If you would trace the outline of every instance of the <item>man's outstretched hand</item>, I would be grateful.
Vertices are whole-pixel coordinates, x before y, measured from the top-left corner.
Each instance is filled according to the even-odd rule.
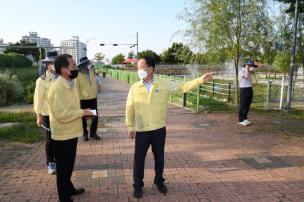
[[[202,75],[201,79],[202,78],[204,82],[209,81],[211,81],[213,78],[213,72],[208,72],[210,73],[207,73],[203,75]]]

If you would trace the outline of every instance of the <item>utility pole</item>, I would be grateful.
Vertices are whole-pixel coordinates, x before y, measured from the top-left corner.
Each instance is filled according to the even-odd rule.
[[[288,86],[287,103],[286,108],[287,110],[291,110],[292,93],[293,89],[293,76],[296,63],[295,59],[296,55],[296,46],[297,34],[298,16],[298,8],[299,0],[296,0],[295,5],[295,9],[293,27],[293,37],[292,42],[291,57],[291,61],[289,75]]]

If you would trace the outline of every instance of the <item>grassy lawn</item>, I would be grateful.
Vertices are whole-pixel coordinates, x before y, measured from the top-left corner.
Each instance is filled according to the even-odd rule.
[[[268,111],[257,109],[253,106],[250,111],[249,116],[253,116],[258,118],[260,123],[254,128],[258,133],[275,134],[281,135],[282,137],[287,138],[296,137],[300,137],[301,141],[304,141],[304,110],[298,110],[289,112],[281,111]],[[212,112],[225,113],[233,113],[237,114],[238,108],[233,105],[218,101],[211,98],[205,98],[201,97],[200,102],[200,111],[204,111],[207,110]],[[187,94],[187,107],[190,108],[195,109],[196,100],[196,96],[192,94]],[[182,100],[181,95],[176,94],[172,96],[172,102],[182,106]]]
[[[236,108],[232,105],[224,102],[218,101],[214,99],[206,97],[200,97],[200,111],[209,110],[207,111],[218,112],[229,112],[236,111]],[[193,109],[197,108],[196,107],[196,95],[189,93],[187,93],[187,107]],[[182,98],[181,94],[175,94],[170,98],[172,98],[172,102],[181,106],[182,104]]]
[[[15,141],[25,143],[32,143],[37,142],[43,139],[41,135],[40,128],[39,130],[36,126],[36,118],[35,114],[27,112],[18,113],[6,112],[0,112],[0,123],[14,122],[18,122],[20,124],[17,124],[11,127],[4,128],[0,128],[0,141]]]
[[[278,111],[268,111],[270,112],[259,110],[255,110],[253,111],[264,120],[263,124],[261,124],[256,128],[257,132],[265,132],[271,134],[278,134],[284,137],[284,138],[299,137],[301,138],[301,141],[304,141],[304,111],[294,111],[290,112]]]

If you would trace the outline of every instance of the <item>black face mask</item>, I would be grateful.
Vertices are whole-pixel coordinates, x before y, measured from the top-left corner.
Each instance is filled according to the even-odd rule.
[[[75,70],[70,70],[71,75],[69,75],[70,80],[71,79],[73,79],[77,78],[78,74],[78,69],[73,69]]]

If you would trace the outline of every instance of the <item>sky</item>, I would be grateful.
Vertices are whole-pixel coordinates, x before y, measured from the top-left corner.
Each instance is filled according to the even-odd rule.
[[[187,27],[185,23],[176,18],[184,9],[186,0],[100,0],[26,0],[0,0],[0,38],[4,39],[5,43],[19,41],[23,35],[28,35],[28,32],[33,31],[38,32],[39,37],[50,38],[52,43],[56,46],[60,45],[61,40],[69,39],[73,36],[79,36],[81,41],[87,43],[88,47],[88,54],[89,58],[93,58],[96,52],[102,52],[109,59],[120,53],[126,54],[132,50],[136,51],[135,47],[131,50],[129,46],[108,46],[100,47],[99,43],[135,43],[136,39],[136,32],[139,32],[139,51],[150,49],[159,53],[170,46],[174,41],[178,41],[179,37],[174,36],[176,32],[181,30]]]

